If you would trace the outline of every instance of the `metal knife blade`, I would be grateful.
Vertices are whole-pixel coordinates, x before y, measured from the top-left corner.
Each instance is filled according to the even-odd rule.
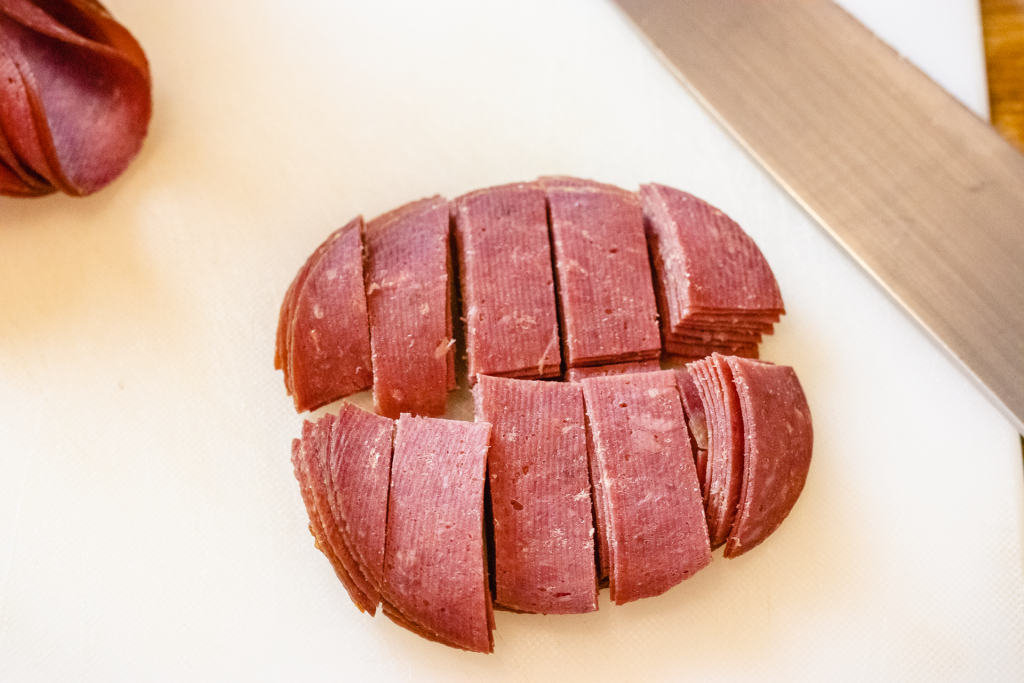
[[[835,4],[827,0],[615,0],[680,79],[795,198],[970,374],[1024,434],[1024,158],[985,123]]]

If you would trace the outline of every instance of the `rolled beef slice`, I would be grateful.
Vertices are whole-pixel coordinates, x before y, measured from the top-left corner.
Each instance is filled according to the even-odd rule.
[[[592,447],[590,467],[599,469],[603,493],[604,523],[610,552],[610,595],[616,605],[661,594],[710,563],[711,555],[700,490],[674,372],[659,372],[589,378],[582,381]]]
[[[525,378],[557,377],[562,371],[552,264],[544,191],[537,183],[518,183],[479,190],[453,200],[452,209],[465,323],[468,375],[472,383],[478,374]]]
[[[540,180],[547,194],[562,322],[563,355],[568,367],[599,365],[659,358],[661,347],[654,294],[640,203],[636,195],[611,185],[573,178],[553,177]]]
[[[756,546],[777,529],[792,509],[804,486],[809,469],[813,444],[813,432],[809,408],[803,390],[792,368],[737,358],[728,358],[742,413],[745,437],[743,481],[737,516],[723,552],[725,557],[736,557]]]
[[[398,624],[449,645],[476,652],[493,651],[491,599],[487,578],[484,533],[484,488],[490,424],[413,417],[405,413],[396,423],[385,551],[383,592],[387,607],[384,612]]]
[[[374,407],[378,414],[395,418],[405,411],[414,415],[439,416],[445,414],[447,391],[453,378],[449,275],[449,217],[447,201],[439,196],[413,202],[367,222],[365,233],[366,259],[365,279],[372,354]]]
[[[368,388],[372,385],[372,368],[369,329],[363,279],[362,218],[358,217],[329,237],[327,247],[309,272],[296,296],[288,349],[288,360],[296,412],[313,410],[336,400]]]
[[[489,488],[493,510],[496,604],[516,611],[549,614],[583,613],[597,610],[597,585],[590,481],[588,469],[582,388],[577,384],[543,382],[481,376],[473,390],[477,420],[492,424],[491,446],[488,458]]]

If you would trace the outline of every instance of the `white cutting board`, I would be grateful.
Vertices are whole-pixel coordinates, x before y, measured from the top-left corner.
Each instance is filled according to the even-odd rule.
[[[173,2],[108,1],[111,11],[134,31],[152,60],[156,116],[142,155],[116,184],[90,199],[0,200],[0,680],[149,680],[620,681],[1024,680],[1024,482],[1020,442],[1009,424],[832,241],[718,128],[654,57],[609,2],[590,0],[491,2],[379,2],[178,0]],[[686,189],[725,209],[757,239],[778,277],[789,313],[761,349],[767,359],[796,366],[816,421],[815,455],[806,489],[789,519],[767,543],[735,561],[721,560],[664,596],[613,609],[603,593],[600,613],[570,618],[498,614],[494,655],[454,652],[357,612],[313,543],[289,459],[289,443],[301,427],[272,362],[278,305],[296,269],[329,231],[361,212],[368,218],[412,199],[560,172],[630,186],[653,180]],[[985,109],[976,6],[967,0],[916,4],[912,27],[887,3],[849,0],[848,4],[980,110]],[[947,64],[974,65],[958,76]]]

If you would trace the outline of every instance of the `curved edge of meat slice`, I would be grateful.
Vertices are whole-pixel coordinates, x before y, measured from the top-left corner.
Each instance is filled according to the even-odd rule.
[[[495,604],[512,611],[547,614],[579,614],[598,610],[598,580],[596,574],[591,489],[586,446],[583,393],[580,384],[499,378],[480,375],[473,391],[477,420],[492,424],[491,445],[488,456],[488,474],[494,533],[495,575]]]
[[[733,384],[730,368],[723,355],[714,354],[708,358],[692,363],[688,367],[692,373],[702,400],[707,418],[708,435],[707,466],[705,477],[705,509],[712,550],[725,543],[734,521],[741,492],[743,473],[743,422],[737,394]]]
[[[370,387],[373,381],[368,319],[363,280],[362,218],[358,217],[328,237],[322,251],[295,293],[291,323],[287,331],[287,363],[296,412],[312,410]]]
[[[329,439],[328,466],[324,471],[328,479],[331,508],[343,540],[367,581],[379,592],[382,584],[387,509],[390,478],[394,420],[375,415],[348,403],[343,403],[331,427]]]
[[[364,581],[356,581],[362,578],[355,563],[347,553],[342,541],[338,536],[330,510],[322,492],[317,493],[316,475],[311,464],[318,459],[318,450],[322,448],[322,431],[313,423],[304,420],[302,438],[292,440],[292,460],[295,476],[299,483],[301,496],[310,522],[310,530],[315,540],[315,545],[327,558],[353,602],[360,611],[374,614],[378,600],[370,596]]]
[[[725,557],[734,558],[757,546],[779,527],[792,509],[804,487],[809,470],[813,445],[813,431],[809,406],[795,371],[790,367],[736,358],[727,358],[740,401],[745,433],[744,474],[738,512],[724,552]]]

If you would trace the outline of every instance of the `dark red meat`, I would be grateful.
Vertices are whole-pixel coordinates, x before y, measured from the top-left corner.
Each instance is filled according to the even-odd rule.
[[[609,572],[611,596],[616,605],[663,593],[708,564],[711,556],[699,485],[674,372],[657,372],[584,379],[583,384],[592,450],[590,454],[592,471],[597,469],[603,500],[603,513],[597,523],[604,526],[610,557]]]
[[[0,191],[17,196],[33,196],[58,190],[73,195],[87,195],[105,186],[122,173],[141,148],[151,114],[151,86],[147,59],[135,39],[94,0],[0,0],[0,127],[4,142],[0,147],[0,158],[5,168],[0,175]]]
[[[551,255],[544,191],[537,183],[519,183],[475,191],[454,200],[452,205],[466,333],[466,349],[470,382],[474,382],[477,374],[525,378],[557,377],[562,371]]]
[[[481,375],[474,389],[476,419],[492,424],[491,448],[488,457],[489,485],[493,512],[496,596],[495,603],[516,611],[550,614],[582,613],[597,610],[597,581],[582,388],[578,385],[488,377]]]
[[[331,235],[325,243],[325,249],[317,249],[318,259],[305,271],[290,311],[293,320],[286,328],[287,333],[285,351],[291,390],[297,412],[316,409],[331,402],[370,387],[373,381],[370,348],[369,327],[363,281],[362,220],[360,216]]]
[[[659,358],[661,345],[657,322],[657,313],[643,224],[643,216],[637,196],[614,186],[573,178],[556,177],[540,179],[547,195],[562,319],[563,355],[568,367],[592,366]]]
[[[447,201],[438,196],[413,202],[368,222],[365,231],[366,264],[365,277],[372,355],[374,404],[376,412],[395,419],[404,411],[416,415],[439,416],[445,414],[447,392],[454,379],[454,355],[451,331],[449,259],[449,215]]]
[[[450,645],[477,652],[493,651],[491,631],[491,597],[487,584],[483,518],[486,459],[491,426],[487,423],[469,423],[403,415],[398,421],[395,433],[384,567],[384,597],[389,607],[384,613],[403,626]]]
[[[809,469],[813,444],[813,432],[809,408],[803,390],[792,368],[737,358],[728,358],[742,413],[745,437],[743,481],[737,516],[727,542],[724,557],[736,557],[756,546],[777,529],[789,513],[803,489]]]

